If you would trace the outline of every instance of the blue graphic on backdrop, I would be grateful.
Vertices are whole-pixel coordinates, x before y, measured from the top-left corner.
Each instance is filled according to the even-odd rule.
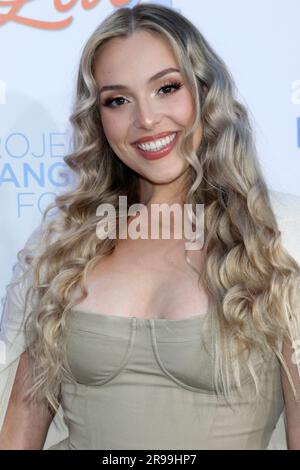
[[[30,139],[24,134],[20,132],[15,132],[8,135],[4,143],[4,149],[9,157],[18,159],[26,157],[43,158],[47,155],[51,158],[62,157],[64,154],[64,152],[56,153],[55,149],[58,148],[65,150],[66,145],[65,142],[65,133],[53,132],[49,132],[49,142],[47,146],[46,138],[45,134],[42,134],[42,146],[41,151],[37,153],[33,151],[33,145],[30,144]],[[54,140],[61,135],[62,139],[61,142]]]
[[[38,143],[33,141],[29,136],[22,132],[14,132],[0,139],[0,187],[8,189],[21,190],[16,192],[16,210],[18,218],[24,216],[28,215],[30,210],[37,210],[42,214],[45,208],[54,198],[57,193],[53,190],[61,188],[66,188],[72,184],[75,178],[75,174],[69,169],[63,160],[63,156],[69,153],[70,149],[70,143],[68,148],[66,144],[66,134],[57,132],[42,133],[41,138]],[[30,188],[29,192],[23,191]]]

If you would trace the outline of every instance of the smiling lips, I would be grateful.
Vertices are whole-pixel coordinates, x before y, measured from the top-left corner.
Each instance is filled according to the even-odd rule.
[[[162,132],[153,136],[146,136],[132,143],[134,144],[138,144],[142,143],[153,142],[157,140],[161,139],[170,135],[178,131],[164,131],[166,132]]]
[[[149,160],[159,159],[169,154],[176,144],[178,139],[179,132],[175,132],[169,133],[166,132],[158,135],[160,138],[157,139],[157,136],[143,138],[133,144],[136,149],[140,155]]]

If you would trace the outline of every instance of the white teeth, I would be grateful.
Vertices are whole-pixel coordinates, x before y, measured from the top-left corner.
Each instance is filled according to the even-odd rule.
[[[171,142],[175,139],[176,135],[176,133],[172,133],[174,134],[171,134],[165,138],[159,139],[156,141],[147,143],[139,144],[138,143],[138,147],[146,151],[158,151],[167,146]]]

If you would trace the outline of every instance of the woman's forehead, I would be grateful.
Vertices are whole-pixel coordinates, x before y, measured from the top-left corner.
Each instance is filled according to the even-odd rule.
[[[132,73],[132,67],[136,71],[147,71],[147,76],[153,72],[152,76],[158,71],[164,68],[171,67],[178,67],[176,58],[168,42],[160,37],[154,36],[146,31],[133,33],[133,36],[113,38],[106,43],[102,45],[95,56],[95,64],[94,64],[96,79],[104,79],[116,75],[119,79],[120,68],[123,72],[127,71]]]
[[[138,31],[129,36],[112,38],[100,46],[95,55],[95,58],[101,60],[102,58],[106,60],[117,58],[121,58],[125,51],[128,56],[124,57],[125,60],[133,57],[137,54],[142,57],[149,53],[153,54],[157,54],[157,60],[161,54],[166,55],[173,55],[173,51],[171,46],[168,42],[168,40],[161,35],[154,35],[147,31]]]

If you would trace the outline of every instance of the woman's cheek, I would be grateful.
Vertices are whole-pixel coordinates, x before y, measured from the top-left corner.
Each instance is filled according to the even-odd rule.
[[[119,137],[120,139],[120,130],[121,132],[120,120],[115,117],[111,116],[107,116],[103,115],[102,118],[102,123],[103,129],[107,139],[110,143],[114,141]]]
[[[193,103],[190,97],[184,96],[180,96],[182,97],[178,97],[178,100],[173,100],[172,103],[169,103],[168,110],[168,114],[172,116],[173,120],[185,127],[190,124],[193,118],[194,112]]]

